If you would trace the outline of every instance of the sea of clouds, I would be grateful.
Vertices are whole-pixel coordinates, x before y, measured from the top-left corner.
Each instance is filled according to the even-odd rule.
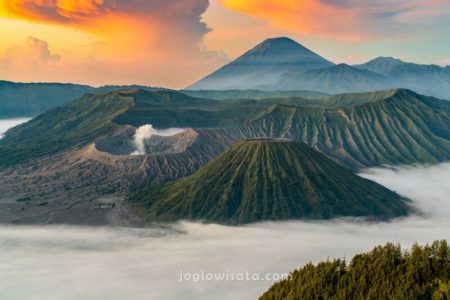
[[[260,274],[261,279],[267,274],[284,274],[310,261],[315,262],[329,258],[342,257],[349,259],[356,253],[369,250],[376,245],[390,241],[408,246],[415,242],[425,243],[450,237],[450,163],[433,166],[369,169],[361,175],[376,181],[412,199],[414,204],[423,214],[384,223],[369,223],[352,219],[314,222],[287,222],[255,224],[243,227],[231,227],[183,222],[169,228],[136,229],[124,228],[89,228],[58,226],[27,227],[9,226],[0,226],[0,299],[68,299],[255,299],[271,285],[273,281],[263,280],[241,280],[240,274]],[[239,280],[185,280],[212,273],[219,274],[223,273],[236,274]]]
[[[13,127],[21,124],[26,122],[30,120],[30,118],[15,118],[13,119],[0,119],[0,139],[2,138],[5,132],[9,129]]]

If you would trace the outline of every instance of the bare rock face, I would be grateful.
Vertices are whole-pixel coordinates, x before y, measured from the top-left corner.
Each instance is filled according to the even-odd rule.
[[[99,139],[95,142],[96,147],[99,151],[109,153],[115,155],[127,155],[135,151],[135,146],[133,143],[133,135],[135,134],[136,128],[130,125],[126,125],[121,128],[112,135],[111,136],[103,137]]]
[[[154,135],[147,139],[145,141],[144,145],[145,149],[145,153],[152,155],[172,154],[184,152],[190,146],[194,143],[198,136],[198,134],[195,130],[191,129],[187,129],[183,131],[172,136],[164,136]]]

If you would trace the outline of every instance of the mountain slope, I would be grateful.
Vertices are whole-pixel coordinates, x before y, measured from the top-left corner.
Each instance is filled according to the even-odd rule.
[[[173,91],[150,91],[138,89],[129,89],[121,91],[92,94],[88,94],[77,100],[51,110],[37,117],[26,123],[9,130],[0,141],[0,168],[27,162],[34,159],[67,151],[75,147],[82,147],[99,139],[112,135],[126,126],[131,125],[137,127],[147,124],[151,124],[157,128],[184,127],[218,127],[237,126],[243,123],[249,118],[260,116],[271,105],[259,103],[255,101],[244,101],[241,105],[237,105],[233,102],[208,100],[195,98]]]
[[[194,97],[215,100],[241,100],[245,99],[250,100],[256,100],[271,99],[280,98],[295,97],[299,97],[307,99],[320,99],[324,97],[328,96],[328,94],[318,92],[306,91],[271,91],[249,90],[225,90],[221,91],[209,90],[182,90],[181,92],[187,95]]]
[[[274,38],[266,40],[240,57],[198,82],[187,88],[189,90],[217,90],[240,89],[258,89],[265,86],[279,81],[284,74],[300,70],[304,71],[332,66],[332,63],[292,40],[287,38]]]
[[[355,168],[379,166],[386,164],[392,165],[422,163],[433,163],[450,160],[450,102],[422,96],[408,90],[393,90],[382,93],[350,94],[328,97],[331,107],[307,107],[288,105],[275,105],[269,113],[240,127],[228,130],[228,135],[241,138],[262,137],[260,136],[283,137],[304,142],[340,162],[348,167]]]
[[[0,167],[12,165],[30,160],[36,158],[57,153],[75,146],[85,145],[100,136],[110,134],[119,127],[110,121],[128,109],[132,104],[132,98],[127,98],[115,93],[111,93],[104,97],[100,97],[97,95],[89,94],[75,101],[47,112],[28,122],[13,128],[6,132],[4,138],[0,140]]]
[[[286,74],[282,81],[278,84],[281,90],[288,90],[295,86],[301,87],[302,89],[316,91],[320,90],[327,93],[334,94],[349,92],[365,92],[369,91],[380,90],[384,88],[386,84],[386,78],[380,74],[370,71],[357,69],[345,64],[337,65],[325,68],[311,70],[305,73],[297,74]]]
[[[181,219],[202,220],[231,224],[239,224],[269,220],[283,220],[307,218],[326,219],[341,216],[370,216],[384,219],[408,214],[408,206],[402,197],[375,183],[361,178],[341,167],[323,155],[303,144],[291,141],[259,139],[240,142],[190,176],[171,184],[151,186],[132,195],[128,200],[131,203],[144,207],[146,218],[153,221],[173,221]]]
[[[384,86],[386,88],[403,88],[412,89],[420,93],[445,98],[450,100],[450,74],[447,69],[436,65],[424,65],[406,62],[401,60],[389,57],[379,57],[364,64],[358,65],[353,67],[363,70],[366,70],[378,73],[389,79]]]
[[[404,63],[402,60],[391,57],[378,57],[363,64],[355,65],[354,67],[359,69],[372,71],[386,76],[390,75],[396,68]]]
[[[4,138],[0,140],[0,167],[26,162],[31,159],[66,151],[72,148],[89,144],[114,133],[122,127],[131,125],[137,128],[148,123],[159,129],[174,127],[193,128],[200,132],[199,141],[207,138],[212,153],[218,153],[238,140],[261,137],[284,137],[304,142],[346,166],[352,168],[370,167],[390,164],[435,163],[450,160],[450,102],[419,95],[409,90],[395,90],[358,94],[343,94],[315,100],[296,98],[268,99],[257,101],[253,100],[217,101],[193,98],[173,91],[152,92],[141,90],[125,91],[89,95],[69,104],[51,111],[7,132]]]

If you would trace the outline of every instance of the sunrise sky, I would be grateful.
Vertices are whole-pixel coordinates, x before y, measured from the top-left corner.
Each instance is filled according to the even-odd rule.
[[[450,64],[450,0],[214,0],[0,0],[0,79],[18,81],[50,81],[84,83],[93,85],[112,84],[139,84],[177,88],[185,87],[269,37],[288,36],[314,51],[337,63],[360,63],[378,56],[394,56],[408,61],[445,65]]]

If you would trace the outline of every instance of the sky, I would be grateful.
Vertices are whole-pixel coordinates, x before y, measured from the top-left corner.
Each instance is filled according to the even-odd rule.
[[[25,82],[48,81],[83,83],[92,85],[115,84],[138,84],[179,88],[187,86],[250,49],[267,38],[286,35],[335,63],[360,63],[379,56],[391,56],[418,63],[450,64],[450,0],[444,0],[263,0],[42,0],[0,0],[0,79]]]

